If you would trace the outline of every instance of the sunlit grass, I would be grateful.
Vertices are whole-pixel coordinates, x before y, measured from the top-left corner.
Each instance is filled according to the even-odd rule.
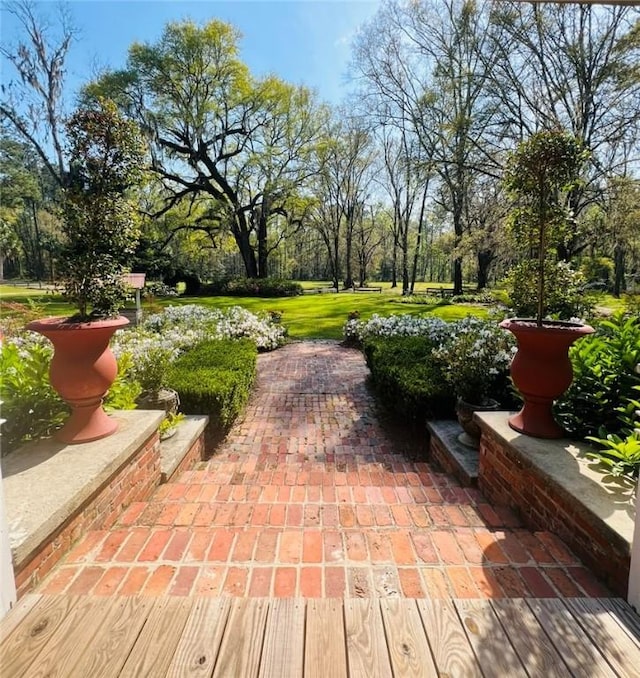
[[[199,303],[208,307],[224,309],[234,306],[241,306],[253,312],[276,310],[283,312],[282,322],[288,329],[290,337],[296,339],[342,339],[342,329],[350,312],[359,311],[361,319],[367,319],[376,313],[380,315],[403,314],[426,315],[432,313],[446,320],[455,320],[470,314],[482,316],[486,315],[486,309],[476,306],[398,303],[398,295],[394,293],[359,293],[345,292],[341,293],[309,295],[285,298],[267,299],[248,297],[194,297],[164,300],[161,305]]]
[[[438,302],[433,304],[402,302],[399,289],[391,289],[390,282],[375,285],[383,287],[383,293],[350,292],[311,294],[286,298],[265,298],[224,296],[212,297],[184,297],[155,300],[152,306],[143,301],[143,311],[148,314],[170,305],[198,303],[207,307],[224,309],[234,306],[241,306],[252,312],[276,310],[283,312],[282,322],[288,329],[290,337],[294,339],[341,339],[343,326],[351,312],[358,311],[361,319],[369,319],[372,315],[411,314],[419,316],[432,314],[448,321],[460,319],[470,314],[483,317],[489,313],[485,307]],[[42,316],[57,315],[71,315],[75,309],[58,295],[46,294],[30,288],[1,285],[0,290],[0,312],[4,315],[15,315],[5,302],[15,302],[29,304]],[[327,287],[329,283],[307,283],[316,287]],[[426,282],[419,287],[427,287]]]

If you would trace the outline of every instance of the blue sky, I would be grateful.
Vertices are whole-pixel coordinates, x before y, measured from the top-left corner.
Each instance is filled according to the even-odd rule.
[[[242,33],[241,56],[255,75],[274,74],[294,84],[304,84],[317,90],[323,100],[337,104],[347,91],[346,76],[351,41],[359,25],[374,15],[379,2],[368,0],[238,0],[230,2],[204,0],[188,2],[173,0],[78,0],[67,3],[74,23],[81,33],[71,50],[68,60],[68,95],[89,79],[98,67],[122,67],[126,60],[128,47],[134,42],[154,42],[159,38],[167,22],[189,18],[201,23],[214,17],[233,23]],[[15,21],[3,11],[0,37],[4,44],[13,42],[16,28]],[[39,2],[36,9],[53,20],[56,15],[56,4],[52,2]],[[4,82],[11,74],[7,69],[1,78]]]

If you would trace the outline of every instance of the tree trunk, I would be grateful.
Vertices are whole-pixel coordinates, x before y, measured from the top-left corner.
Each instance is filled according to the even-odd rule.
[[[477,287],[478,291],[485,289],[487,287],[489,278],[489,271],[495,257],[492,251],[488,250],[480,250],[477,254]]]
[[[234,237],[245,268],[245,273],[248,278],[258,278],[258,271],[255,253],[249,240],[249,235],[247,231],[240,231],[234,228]]]
[[[269,197],[265,195],[260,206],[257,211],[257,247],[258,251],[257,272],[257,278],[268,278],[268,220],[271,206]]]
[[[625,290],[625,251],[624,246],[618,243],[614,248],[614,286],[613,293],[615,297],[620,297],[621,293]]]
[[[453,280],[454,286],[453,295],[461,295],[463,292],[462,264],[462,259],[459,257],[453,260]]]
[[[421,247],[423,229],[424,215],[426,202],[428,182],[427,182],[423,193],[418,224],[417,237],[414,253],[410,286],[410,294],[414,294],[415,285],[417,274],[418,260]]]
[[[351,289],[354,285],[352,266],[353,233],[353,224],[350,220],[347,225],[345,243],[345,270],[344,289]]]
[[[339,249],[339,238],[337,234],[334,238],[333,247],[333,286],[337,289],[335,290],[339,290],[340,276]]]
[[[267,235],[267,218],[264,211],[261,211],[258,223],[257,235],[258,237],[258,253],[257,278],[264,278],[268,277],[268,258]]]

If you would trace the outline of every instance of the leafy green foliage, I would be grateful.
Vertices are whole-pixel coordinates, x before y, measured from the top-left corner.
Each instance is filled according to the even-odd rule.
[[[52,352],[49,347],[36,344],[25,350],[10,342],[5,342],[0,352],[0,370],[2,377],[0,384],[0,398],[3,402],[2,407],[2,417],[6,420],[2,427],[2,455],[10,452],[25,441],[47,436],[61,424],[68,412],[68,408],[49,384],[49,368]]]
[[[584,280],[580,273],[572,270],[569,265],[564,262],[555,262],[548,259],[545,263],[545,314],[560,319],[567,319],[587,316],[593,307],[592,298],[582,292],[582,288]],[[510,290],[510,302],[518,317],[536,317],[538,305],[538,295],[535,284],[538,274],[538,263],[529,259],[516,264],[509,272],[505,282]]]
[[[136,125],[119,114],[113,102],[100,98],[93,107],[79,108],[66,123],[70,170],[63,194],[63,231],[67,240],[62,253],[61,269],[65,282],[65,294],[77,307],[79,319],[116,316],[127,294],[121,277],[127,260],[133,253],[139,236],[139,218],[133,205],[124,194],[127,189],[141,181],[141,167],[144,155],[141,135]]]
[[[640,362],[640,317],[618,313],[609,319],[597,323],[595,334],[584,338],[569,350],[574,374],[573,384],[556,404],[556,416],[571,436],[579,439],[597,435],[601,427],[609,433],[618,434],[622,428],[618,415],[620,404],[632,398],[634,388],[640,384],[640,377],[637,366]]]
[[[406,336],[387,337],[367,340],[364,345],[364,352],[378,396],[386,408],[405,418],[418,421],[430,418],[453,416],[455,401],[439,364],[432,357],[433,342],[426,337]]]
[[[601,445],[602,449],[587,456],[596,459],[610,468],[613,476],[628,475],[637,479],[640,475],[640,401],[628,397],[626,405],[616,409],[620,412],[618,418],[622,425],[621,435],[607,432],[604,426],[600,428],[598,437],[588,435],[588,439]],[[640,391],[640,386],[635,386],[633,390]]]
[[[514,236],[514,244],[519,250],[523,261],[534,260],[536,265],[525,265],[525,269],[515,278],[516,282],[526,277],[528,285],[535,294],[534,301],[538,325],[549,311],[546,295],[546,282],[553,279],[554,268],[548,268],[555,260],[555,249],[564,241],[573,219],[567,198],[568,193],[578,186],[581,168],[589,154],[575,137],[560,130],[539,131],[520,144],[508,157],[503,183],[514,203],[509,218],[509,224]],[[517,289],[510,295],[519,315],[522,310],[518,307],[519,295]]]
[[[202,286],[200,292],[204,295],[250,296],[270,298],[271,297],[284,297],[297,296],[303,294],[303,288],[299,283],[275,278],[265,278],[261,279],[251,278],[233,278]]]
[[[214,431],[220,433],[227,431],[247,403],[255,377],[257,351],[254,342],[243,340],[216,340],[203,342],[190,350],[174,362],[169,374],[168,385],[180,394],[181,408],[186,414],[207,414],[210,418],[210,428]]]
[[[116,379],[112,385],[104,401],[105,409],[113,411],[118,410],[130,410],[137,408],[137,400],[142,391],[142,385],[135,379],[133,367],[133,360],[130,355],[124,354],[118,360],[118,373]]]
[[[165,437],[167,437],[169,432],[177,427],[184,419],[185,415],[182,413],[167,412],[164,419],[162,421],[159,426],[158,432],[161,440]]]

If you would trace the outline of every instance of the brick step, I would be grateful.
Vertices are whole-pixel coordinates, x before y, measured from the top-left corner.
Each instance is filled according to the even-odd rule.
[[[133,504],[121,517],[118,526],[183,526],[210,527],[238,526],[341,527],[348,528],[357,526],[361,528],[390,526],[428,528],[433,527],[484,527],[499,528],[520,526],[519,518],[509,510],[498,507],[494,508],[487,504],[435,503],[393,503],[317,502],[313,503],[291,502],[284,500],[276,502],[201,501],[197,502],[183,501],[144,502]]]
[[[525,530],[492,531],[484,529],[465,529],[424,531],[399,529],[373,530],[265,529],[137,528],[89,533],[68,556],[60,569],[43,585],[42,593],[149,595],[276,595],[376,597],[380,596],[441,597],[464,593],[468,597],[493,597],[609,595],[554,535],[543,531],[533,535]]]

